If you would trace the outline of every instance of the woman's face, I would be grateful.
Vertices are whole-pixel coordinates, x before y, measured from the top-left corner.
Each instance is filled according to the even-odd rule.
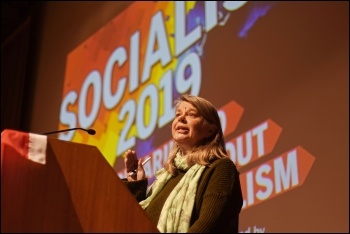
[[[175,114],[175,118],[172,123],[172,136],[175,142],[180,147],[183,152],[186,152],[187,150],[196,146],[205,138],[210,137],[210,130],[208,125],[204,124],[204,119],[198,112],[196,108],[189,103],[184,101],[180,102]]]

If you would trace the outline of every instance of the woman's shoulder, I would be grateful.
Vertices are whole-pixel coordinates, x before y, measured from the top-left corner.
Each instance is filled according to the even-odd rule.
[[[232,160],[228,157],[223,157],[225,158],[219,158],[214,161],[211,165],[211,166],[213,169],[216,168],[220,168],[235,169],[236,167],[236,166]]]
[[[221,158],[217,159],[208,167],[207,167],[204,173],[205,175],[204,177],[208,179],[209,177],[212,182],[219,183],[228,183],[230,184],[235,182],[239,176],[239,173],[234,163],[229,157],[224,157],[226,158]]]

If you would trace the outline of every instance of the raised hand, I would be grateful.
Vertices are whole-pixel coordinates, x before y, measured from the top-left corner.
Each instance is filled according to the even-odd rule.
[[[140,180],[145,178],[145,173],[144,169],[142,165],[142,160],[137,158],[136,152],[132,150],[127,150],[125,153],[124,164],[125,162],[125,168],[127,176],[128,181],[133,181]]]

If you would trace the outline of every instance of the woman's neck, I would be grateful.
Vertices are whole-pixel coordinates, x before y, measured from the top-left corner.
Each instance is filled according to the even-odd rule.
[[[186,156],[186,152],[188,152],[184,149],[179,147],[179,152],[182,157]]]

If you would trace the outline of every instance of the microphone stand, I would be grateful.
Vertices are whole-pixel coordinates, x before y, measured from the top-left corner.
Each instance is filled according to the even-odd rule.
[[[69,128],[71,129],[67,129],[55,131],[50,132],[42,133],[42,135],[46,135],[59,133],[68,131],[77,130],[81,130],[85,131],[89,134],[91,135],[95,135],[96,133],[97,132],[93,129],[76,128]]]

